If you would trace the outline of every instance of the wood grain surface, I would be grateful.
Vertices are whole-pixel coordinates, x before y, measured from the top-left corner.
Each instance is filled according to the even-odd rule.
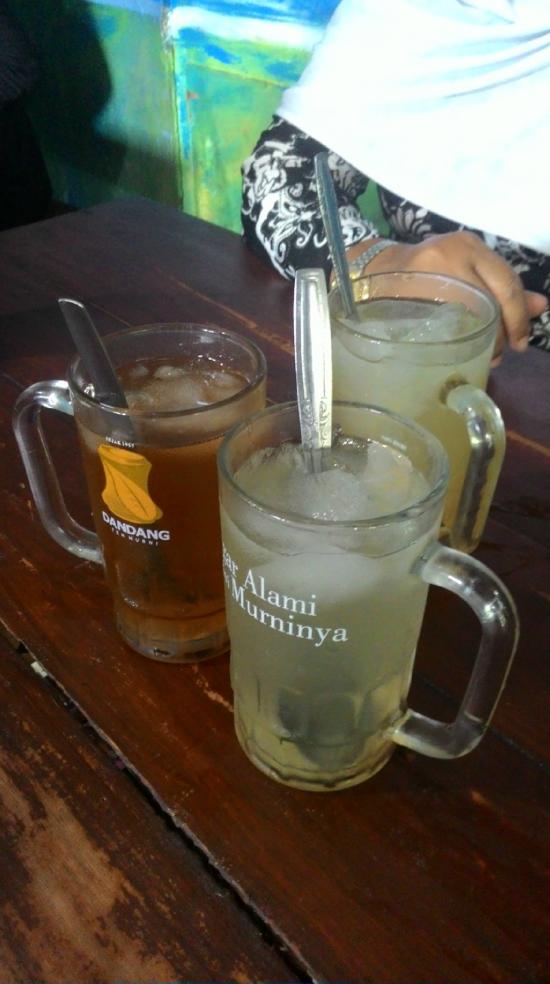
[[[296,976],[235,899],[233,893],[162,815],[154,811],[114,754],[108,755],[93,733],[60,699],[50,682],[33,671],[30,660],[13,652],[0,638],[0,705],[2,709],[0,756],[0,979],[3,984],[35,981],[68,984],[83,980],[96,982],[202,980],[223,981],[296,980]]]
[[[523,984],[547,981],[549,929],[544,900],[548,885],[548,659],[550,632],[550,564],[547,520],[550,461],[546,423],[550,418],[547,352],[507,357],[490,382],[510,432],[505,465],[479,557],[501,576],[514,595],[523,624],[515,665],[488,736],[472,755],[450,764],[399,751],[375,779],[344,793],[313,795],[274,784],[251,766],[234,740],[227,657],[187,668],[156,664],[130,651],[116,635],[101,570],[66,553],[48,538],[37,518],[10,430],[11,407],[21,387],[40,379],[62,377],[72,350],[54,302],[63,293],[87,301],[103,332],[123,325],[184,319],[219,323],[258,340],[268,357],[271,399],[289,399],[293,392],[290,332],[291,288],[251,257],[236,236],[148,202],[116,202],[0,236],[0,261],[8,290],[0,297],[2,485],[0,617],[10,638],[23,644],[54,683],[136,779],[132,795],[144,789],[175,828],[181,865],[187,865],[186,842],[230,890],[221,907],[227,920],[248,917],[247,931],[257,947],[243,964],[237,946],[223,965],[266,980],[295,979],[410,984]],[[450,720],[464,689],[479,634],[474,619],[455,597],[432,590],[420,643],[411,705]],[[49,413],[47,432],[71,510],[83,521],[88,513],[70,421]],[[39,793],[57,752],[50,748],[43,764],[25,761],[22,733],[1,734],[0,749],[14,748]],[[202,953],[196,927],[186,925],[180,939],[192,938],[190,979]],[[33,943],[27,935],[18,946],[20,966],[30,973]],[[74,783],[68,771],[59,798],[75,813]],[[166,921],[163,956],[175,963],[172,922]],[[32,729],[45,730],[47,709],[33,709]],[[106,872],[121,870],[120,856],[114,850],[105,860]],[[251,917],[265,929],[270,966]],[[43,924],[34,937],[47,954],[49,945]],[[0,905],[13,905],[13,892],[2,884]],[[139,856],[125,878],[140,880]],[[127,801],[114,816],[123,828]],[[26,840],[10,848],[21,860]],[[25,890],[33,892],[39,864]],[[98,765],[93,781],[107,782]],[[150,800],[133,805],[152,812]],[[163,844],[155,841],[161,870]],[[83,969],[78,980],[97,980]],[[192,891],[208,890],[198,878]],[[157,895],[146,899],[154,914]],[[81,822],[93,831],[93,815]]]

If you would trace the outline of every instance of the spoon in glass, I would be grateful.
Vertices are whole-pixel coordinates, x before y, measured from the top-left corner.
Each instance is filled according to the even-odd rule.
[[[58,303],[83,365],[93,387],[93,399],[114,408],[128,409],[128,402],[113,365],[89,312],[81,302],[71,298],[59,298]],[[110,413],[109,418],[110,424],[114,429],[110,436],[114,443],[122,441],[134,444],[136,437],[132,421],[128,415],[123,413]]]
[[[302,443],[311,472],[319,473],[323,469],[322,450],[332,446],[332,366],[331,333],[325,275],[321,269],[307,268],[297,271],[294,292],[294,326],[295,360],[298,410]]]
[[[71,298],[60,298],[58,301],[61,311],[94,389],[94,399],[110,406],[127,408],[128,404],[119,380],[95,325],[87,309],[81,302]]]
[[[340,294],[345,317],[358,322],[359,318],[354,298],[352,285],[349,274],[349,269],[345,253],[345,245],[342,234],[335,191],[328,163],[328,154],[324,150],[315,156],[314,163],[320,209],[321,213],[337,284]]]

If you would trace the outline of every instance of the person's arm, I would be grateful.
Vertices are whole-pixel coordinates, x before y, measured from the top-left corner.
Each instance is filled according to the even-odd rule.
[[[501,328],[495,349],[495,356],[499,355],[506,341],[514,350],[523,351],[527,348],[530,328],[529,321],[541,315],[548,303],[544,295],[524,289],[520,277],[504,259],[486,245],[480,236],[467,230],[429,236],[418,244],[394,243],[370,261],[366,273],[401,271],[418,271],[443,274],[459,278],[482,288],[492,294],[500,305],[502,318]]]
[[[330,276],[331,266],[318,200],[314,171],[314,155],[327,148],[276,116],[273,123],[261,136],[252,154],[243,165],[243,191],[242,220],[245,239],[254,251],[288,278],[293,278],[297,269],[310,266],[323,268]],[[368,262],[368,273],[410,270],[445,274],[463,279],[492,292],[501,308],[503,326],[494,352],[498,356],[506,339],[512,348],[521,351],[527,348],[531,319],[538,317],[547,308],[547,299],[541,294],[524,290],[521,280],[509,264],[485,243],[479,234],[465,230],[428,236],[420,243],[394,242]],[[331,152],[329,162],[339,205],[340,218],[349,261],[356,259],[366,249],[365,239],[375,242],[381,235],[360,213],[355,204],[370,180]]]
[[[329,274],[331,265],[318,199],[314,171],[314,156],[327,148],[279,117],[274,117],[273,123],[261,135],[252,153],[243,164],[243,194],[241,215],[245,240],[256,253],[269,261],[284,277],[293,278],[297,269],[307,267],[321,267]],[[328,160],[335,186],[344,241],[348,246],[379,235],[370,222],[364,219],[356,205],[357,198],[365,191],[368,180],[335,154],[330,153]]]

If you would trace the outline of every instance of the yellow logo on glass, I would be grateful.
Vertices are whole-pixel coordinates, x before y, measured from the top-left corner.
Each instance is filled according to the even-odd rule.
[[[102,499],[113,514],[119,518],[132,523],[147,524],[154,522],[162,517],[162,511],[153,501],[148,490],[148,479],[152,464],[141,454],[120,447],[103,444],[97,449],[105,472],[106,485],[102,493]]]

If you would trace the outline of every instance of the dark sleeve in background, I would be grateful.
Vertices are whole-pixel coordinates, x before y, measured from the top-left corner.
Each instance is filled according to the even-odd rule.
[[[272,123],[261,135],[252,153],[243,164],[243,193],[241,214],[244,237],[249,246],[263,259],[269,261],[284,277],[293,278],[297,269],[307,267],[321,267],[328,273],[331,267],[328,248],[318,201],[314,169],[314,156],[327,148],[276,115]],[[378,234],[373,225],[363,218],[355,203],[366,188],[369,180],[336,155],[329,153],[329,164],[335,187],[344,239],[347,246]]]
[[[25,97],[39,77],[39,69],[30,44],[22,28],[8,10],[3,0],[0,0],[0,230],[38,220],[45,215],[51,200],[51,187],[42,155],[25,107]]]

